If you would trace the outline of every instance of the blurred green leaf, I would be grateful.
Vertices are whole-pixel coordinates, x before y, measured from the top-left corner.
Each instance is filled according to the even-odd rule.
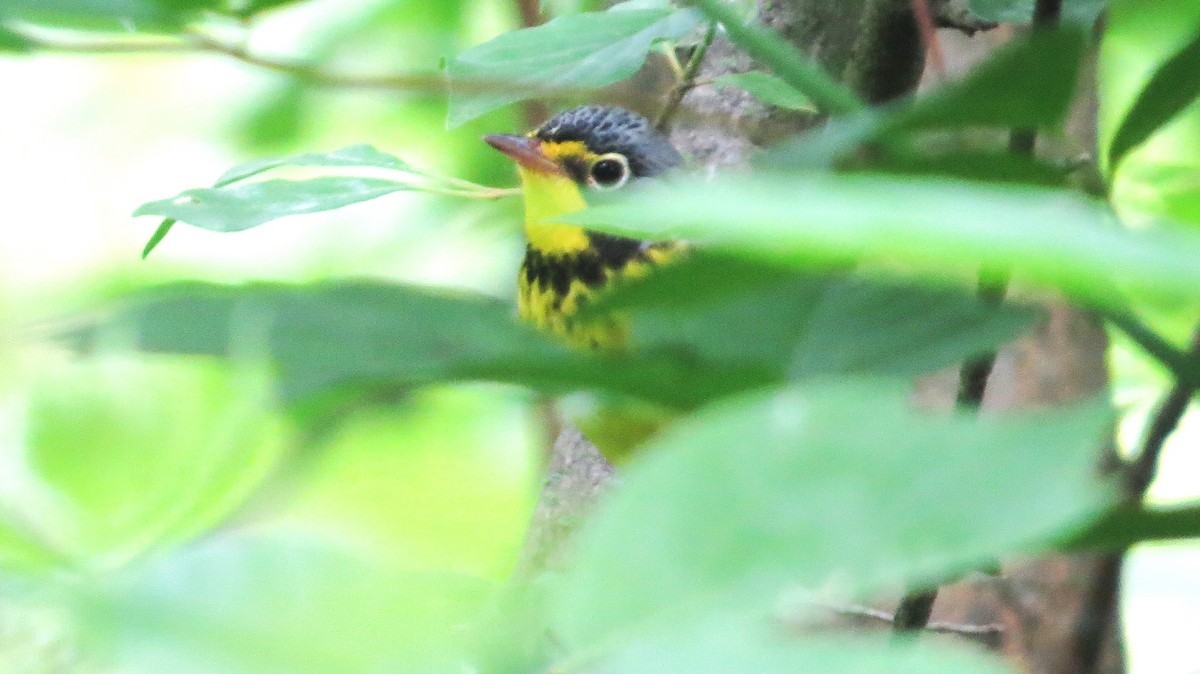
[[[1195,101],[1200,94],[1200,31],[1196,36],[1159,67],[1140,93],[1136,101],[1119,125],[1108,150],[1109,171],[1115,171],[1122,158]]]
[[[870,170],[912,176],[939,176],[974,181],[1055,187],[1063,187],[1067,185],[1068,172],[1065,168],[1049,164],[1035,158],[1009,152],[982,152],[956,151],[942,154],[920,153],[881,152],[879,157],[872,158],[869,165]]]
[[[1029,23],[1033,17],[1036,0],[970,0],[969,5],[972,12],[981,19],[999,23]],[[1079,22],[1090,26],[1104,10],[1109,0],[1063,0],[1061,12],[1064,19]]]
[[[1200,505],[1193,503],[1175,506],[1148,508],[1123,508],[1112,511],[1086,530],[1068,539],[1064,546],[1071,549],[1094,550],[1122,550],[1139,543],[1188,539],[1200,539]]]
[[[258,284],[241,288],[198,284],[170,287],[142,295],[137,304],[75,337],[81,342],[104,341],[106,333],[135,334],[137,347],[153,351],[271,358],[277,365],[283,397],[290,402],[345,386],[378,385],[393,388],[445,381],[493,380],[555,390],[596,387],[685,407],[771,379],[761,364],[744,362],[729,370],[714,363],[697,363],[673,354],[614,356],[568,349],[516,320],[510,305],[490,298],[419,287],[364,282],[299,286]]]
[[[645,281],[628,283],[595,304],[591,311],[628,310],[632,316],[633,348],[640,354],[673,353],[702,362],[735,364],[753,362],[794,379],[826,375],[870,372],[877,375],[910,375],[929,371],[987,351],[1015,338],[1032,322],[1035,312],[1019,307],[984,306],[972,294],[959,289],[941,289],[841,275],[795,274],[752,260],[698,251],[689,257],[655,271]]]
[[[152,547],[196,535],[235,510],[271,469],[282,452],[283,433],[271,415],[269,379],[246,368],[234,374],[180,362],[132,362],[113,357],[44,368],[30,396],[26,438],[29,467],[41,486],[29,487],[16,501],[57,553],[81,568],[104,568],[125,562]],[[44,496],[48,488],[55,497]]]
[[[629,465],[620,484],[580,535],[575,566],[565,574],[562,590],[555,595],[555,623],[569,648],[584,650],[728,605],[770,611],[785,589],[831,584],[856,596],[906,582],[937,582],[996,556],[1031,549],[1088,523],[1111,498],[1094,477],[1094,458],[1112,419],[1103,401],[1005,419],[961,413],[923,413],[912,409],[908,384],[853,378],[831,383],[796,386],[723,401],[678,423]]]
[[[757,157],[755,165],[772,169],[809,169],[828,170],[868,141],[879,141],[885,148],[902,149],[900,134],[924,131],[996,126],[1003,127],[1054,128],[1062,122],[1075,95],[1075,85],[1086,40],[1085,33],[1075,28],[1065,28],[1055,31],[1040,31],[1005,45],[959,80],[946,83],[926,94],[880,108],[865,110],[843,118],[832,120],[826,128],[816,129],[787,141]],[[980,165],[979,175],[1004,160],[997,159]],[[885,169],[889,155],[884,154]]]
[[[699,14],[691,10],[651,9],[623,9],[621,4],[610,10],[562,16],[539,26],[506,33],[462,53],[449,62],[447,68],[451,86],[447,124],[455,127],[498,107],[535,95],[539,88],[588,88],[608,85],[630,76],[639,70],[654,42],[680,38],[696,28],[701,20]],[[454,87],[454,79],[511,82],[513,92],[501,94],[477,94]]]
[[[1160,296],[1195,298],[1200,294],[1200,237],[1188,231],[1153,229],[1134,231],[1119,226],[1106,206],[1066,190],[868,175],[795,174],[759,176],[719,182],[685,183],[672,188],[635,190],[608,204],[568,216],[566,220],[625,235],[648,239],[681,238],[748,252],[780,263],[808,265],[816,258],[870,256],[908,263],[920,270],[953,277],[981,266],[1007,270],[1068,291],[1089,294],[1096,302],[1119,302],[1113,286],[1120,284]]]
[[[798,672],[813,672],[847,674],[1001,674],[1008,670],[992,658],[941,644],[919,644],[888,641],[878,635],[843,635],[839,638],[826,635],[805,635],[790,632],[766,617],[751,619],[731,611],[716,611],[711,614],[692,616],[671,627],[631,635],[587,670],[595,674],[662,674],[686,672],[690,674],[725,674],[729,672],[753,672],[757,674],[794,674]]]
[[[123,574],[107,591],[92,598],[90,616],[95,631],[106,637],[118,663],[131,671],[254,673],[288,672],[451,671],[459,656],[454,650],[456,627],[476,612],[491,588],[477,579],[450,574],[408,573],[385,569],[346,548],[311,535],[296,532],[226,534],[162,556]]]
[[[906,107],[900,107],[882,120],[882,132],[896,130],[937,129],[978,126],[1047,128],[1058,125],[1064,118],[1075,95],[1075,85],[1086,41],[1086,32],[1078,28],[1066,27],[1057,30],[1040,30],[1005,46],[958,81],[948,83],[924,96],[918,96]]]
[[[0,24],[0,53],[22,53],[30,51],[36,46],[36,42],[19,33],[8,29]]]
[[[0,15],[43,21],[68,27],[116,27],[118,21],[132,22],[136,25],[163,26],[180,23],[205,10],[220,7],[221,0],[0,0]]]
[[[713,83],[720,87],[733,86],[743,90],[762,101],[781,108],[817,112],[816,107],[805,95],[774,75],[760,71],[752,71],[744,73],[727,74],[716,78]]]
[[[312,91],[300,79],[291,78],[274,84],[270,90],[255,98],[251,106],[240,115],[231,125],[231,130],[243,145],[256,152],[272,153],[296,146],[303,133],[314,125],[314,116],[311,110],[314,98]],[[322,53],[323,58],[332,58]]]
[[[410,188],[404,183],[385,179],[342,176],[327,176],[303,180],[272,180],[213,188],[199,188],[187,190],[172,198],[143,204],[134,212],[134,216],[157,215],[217,232],[236,232],[252,228],[281,217],[325,211],[368,200]]]
[[[400,387],[443,381],[488,379],[556,390],[591,389],[628,394],[684,408],[735,391],[783,380],[789,374],[808,377],[833,372],[913,373],[927,370],[990,349],[1015,337],[1029,323],[1030,311],[983,306],[966,293],[848,279],[832,280],[791,275],[782,280],[742,280],[742,287],[755,287],[753,296],[734,295],[669,311],[634,312],[634,351],[628,355],[597,354],[569,349],[517,322],[508,304],[486,298],[413,287],[350,283],[309,286],[187,286],[143,295],[139,304],[109,319],[92,334],[101,341],[106,331],[136,335],[140,348],[155,351],[270,357],[277,364],[284,396],[291,401],[352,383]]]
[[[226,0],[226,5],[233,15],[243,18],[251,18],[264,12],[288,5],[297,4],[305,0]]]

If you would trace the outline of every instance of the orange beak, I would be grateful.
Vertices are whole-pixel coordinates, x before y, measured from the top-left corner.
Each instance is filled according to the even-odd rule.
[[[483,140],[501,152],[513,159],[521,167],[544,174],[550,174],[565,175],[565,170],[556,162],[542,154],[540,147],[541,143],[538,139],[525,136],[502,134],[493,134],[484,136]]]

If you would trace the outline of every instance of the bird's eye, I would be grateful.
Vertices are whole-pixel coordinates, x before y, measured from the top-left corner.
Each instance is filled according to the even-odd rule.
[[[601,189],[616,189],[623,185],[628,179],[630,172],[628,163],[624,156],[616,153],[600,156],[591,166],[589,172],[589,182],[595,187]]]

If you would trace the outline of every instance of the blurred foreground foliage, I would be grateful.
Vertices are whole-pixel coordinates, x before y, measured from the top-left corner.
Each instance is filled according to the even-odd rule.
[[[738,43],[760,59],[764,70],[720,83],[797,109],[837,112],[826,127],[786,140],[755,158],[759,170],[708,184],[688,178],[630,191],[575,216],[580,224],[642,238],[696,239],[704,251],[602,300],[630,315],[636,348],[627,355],[581,354],[551,342],[512,319],[511,301],[433,286],[345,278],[306,283],[179,283],[119,293],[99,314],[74,317],[51,341],[2,356],[29,394],[4,406],[0,588],[43,650],[0,631],[0,660],[27,658],[30,670],[203,672],[1000,672],[985,656],[866,638],[852,642],[789,635],[803,592],[836,581],[838,599],[953,578],[996,558],[1061,548],[1121,548],[1140,541],[1200,536],[1200,507],[1148,512],[1120,503],[1119,488],[1095,474],[1116,415],[1104,399],[1001,418],[913,410],[908,385],[915,376],[998,350],[1042,318],[1037,303],[1064,295],[1113,319],[1182,385],[1200,386],[1200,362],[1168,327],[1200,316],[1200,11],[1184,0],[1164,1],[1154,13],[1129,0],[1111,3],[1101,46],[1100,157],[1091,164],[1009,155],[999,143],[929,141],[965,130],[1033,129],[1059,140],[1086,50],[1086,29],[1102,4],[1070,1],[1063,26],[1016,40],[962,79],[922,96],[870,109],[767,34],[727,24]],[[732,22],[729,7],[632,0],[605,11],[587,2],[542,2],[552,21],[479,42],[472,15],[487,10],[512,27],[507,2],[370,2],[307,44],[310,74],[282,84],[242,121],[251,148],[291,147],[324,104],[306,83],[334,79],[349,43],[376,61],[438,79],[437,56],[447,56],[448,104],[423,88],[411,93],[402,122],[516,126],[506,105],[542,93],[571,98],[632,76],[650,55],[692,44],[713,16]],[[680,411],[681,421],[651,441],[582,536],[575,566],[519,587],[507,582],[531,500],[528,456],[506,456],[504,448],[529,444],[519,388],[554,394],[585,390],[664,403]],[[474,147],[451,148],[464,178],[443,177],[371,146],[258,160],[231,169],[212,184],[144,204],[137,213],[166,218],[146,252],[178,221],[223,233],[414,189],[442,196],[496,198],[507,192],[466,181],[498,182],[503,174]],[[178,40],[180,45],[247,55],[213,36],[232,27],[245,32],[288,0],[0,0],[0,49],[21,54],[61,48],[63,40]],[[1003,303],[976,295],[979,270],[1012,276],[1021,292]],[[985,19],[1028,17],[1032,2],[972,3]]]

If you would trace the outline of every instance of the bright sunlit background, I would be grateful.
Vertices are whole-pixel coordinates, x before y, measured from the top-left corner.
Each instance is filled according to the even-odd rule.
[[[0,207],[0,381],[0,508],[21,532],[34,535],[65,556],[87,552],[98,566],[115,566],[164,541],[186,539],[213,523],[255,511],[254,526],[299,529],[364,549],[405,571],[451,571],[484,583],[502,579],[510,568],[537,488],[537,448],[544,439],[530,394],[506,386],[470,385],[423,390],[382,409],[348,412],[343,424],[302,423],[273,407],[263,373],[176,358],[71,357],[40,338],[57,317],[93,307],[116,290],[173,279],[201,279],[231,282],[370,276],[466,288],[509,297],[520,250],[515,203],[465,202],[403,193],[328,213],[294,217],[230,236],[179,225],[145,262],[138,255],[159,221],[129,216],[139,204],[211,182],[227,168],[246,159],[334,149],[365,142],[442,173],[500,186],[513,182],[509,165],[478,140],[482,132],[518,130],[521,116],[511,108],[447,132],[442,96],[313,89],[213,54],[79,56],[66,54],[0,57],[3,194]],[[440,58],[512,26],[508,3],[327,0],[272,14],[255,33],[254,51],[294,58],[319,55],[340,71],[369,73],[436,68]],[[1181,545],[1138,550],[1126,571],[1124,611],[1134,673],[1200,673],[1200,552]],[[1132,210],[1155,212],[1169,198],[1137,181],[1163,165],[1196,160],[1200,110],[1139,152],[1118,192]],[[1128,414],[1121,428],[1130,445],[1168,379],[1125,343],[1116,342],[1114,399]],[[1193,413],[1169,444],[1153,499],[1164,502],[1200,497],[1200,419]],[[1128,35],[1106,47],[1104,73],[1109,115],[1125,104],[1161,55]],[[0,640],[18,642],[43,618],[5,614],[0,616]],[[241,498],[267,477],[282,475],[281,485],[243,505]],[[104,473],[79,474],[80,455],[103,457]],[[1181,338],[1188,328],[1183,312],[1160,317]],[[1148,17],[1146,31],[1170,30]]]

